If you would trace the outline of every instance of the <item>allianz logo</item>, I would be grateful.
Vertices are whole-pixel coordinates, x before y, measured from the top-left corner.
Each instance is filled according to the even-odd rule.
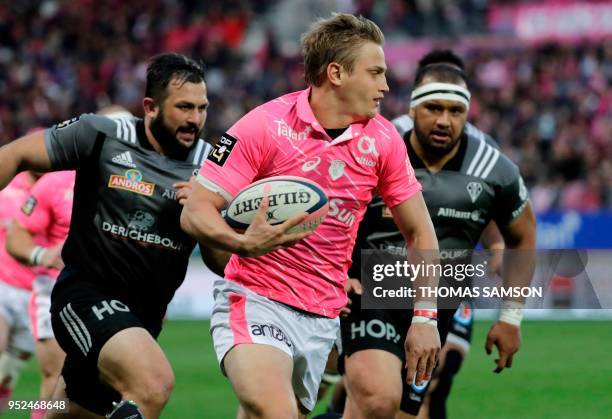
[[[273,120],[277,127],[277,135],[285,137],[291,140],[297,141],[306,140],[312,129],[309,125],[304,130],[300,132],[296,131],[285,122],[285,121],[281,119],[279,120]]]
[[[482,222],[480,215],[480,211],[476,210],[472,211],[462,211],[452,208],[440,207],[437,214],[438,217],[454,218],[458,219],[471,220],[477,222]]]

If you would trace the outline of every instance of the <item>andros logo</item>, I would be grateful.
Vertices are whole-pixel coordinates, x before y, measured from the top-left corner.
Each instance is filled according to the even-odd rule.
[[[109,179],[108,187],[125,190],[147,196],[153,195],[155,184],[142,181],[143,176],[141,172],[135,169],[128,169],[122,177],[122,175],[112,174]]]

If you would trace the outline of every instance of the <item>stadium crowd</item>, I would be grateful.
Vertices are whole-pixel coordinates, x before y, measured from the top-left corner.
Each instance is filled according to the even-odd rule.
[[[177,51],[201,58],[207,65],[207,82],[211,104],[206,137],[214,140],[248,110],[283,93],[304,87],[300,54],[288,56],[271,31],[264,31],[263,40],[255,51],[246,55],[241,47],[253,23],[275,5],[275,0],[244,1],[238,0],[219,0],[203,2],[148,0],[95,2],[91,0],[45,0],[2,3],[0,9],[0,143],[22,135],[32,126],[48,126],[71,115],[93,111],[110,103],[121,104],[138,115],[147,57],[163,51]],[[519,164],[530,189],[536,211],[612,209],[612,88],[612,40],[595,44],[565,45],[523,45],[510,48],[470,48],[461,52],[467,62],[473,96],[469,120],[498,140],[501,148]],[[447,35],[484,30],[487,1],[466,0],[459,2],[392,1],[378,2],[352,1],[353,10],[378,21],[389,38],[399,32],[413,36]],[[383,115],[392,118],[406,111],[411,85],[396,77],[391,67],[389,77],[391,90],[383,105]]]

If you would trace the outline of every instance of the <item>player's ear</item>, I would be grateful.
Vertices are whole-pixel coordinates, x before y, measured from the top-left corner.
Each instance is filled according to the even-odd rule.
[[[342,72],[344,71],[341,65],[337,63],[333,62],[327,65],[327,77],[330,82],[334,85],[337,86],[341,85],[342,81]]]
[[[410,108],[408,113],[410,117],[414,122],[415,114],[415,107],[410,107]]]
[[[149,97],[145,97],[143,100],[143,107],[145,115],[151,118],[156,118],[159,111],[159,107],[154,99]]]

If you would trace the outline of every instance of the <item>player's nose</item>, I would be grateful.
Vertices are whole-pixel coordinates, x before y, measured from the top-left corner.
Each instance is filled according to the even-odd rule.
[[[444,110],[437,119],[436,122],[437,125],[442,127],[446,127],[450,126],[450,116],[449,112],[446,110]]]
[[[381,87],[380,86],[380,91],[384,93],[390,92],[389,91],[390,89],[387,82],[386,76],[383,75],[383,79]]]
[[[204,121],[205,117],[203,113],[196,110],[192,112],[191,111],[186,122],[196,125],[197,127],[201,127]]]

